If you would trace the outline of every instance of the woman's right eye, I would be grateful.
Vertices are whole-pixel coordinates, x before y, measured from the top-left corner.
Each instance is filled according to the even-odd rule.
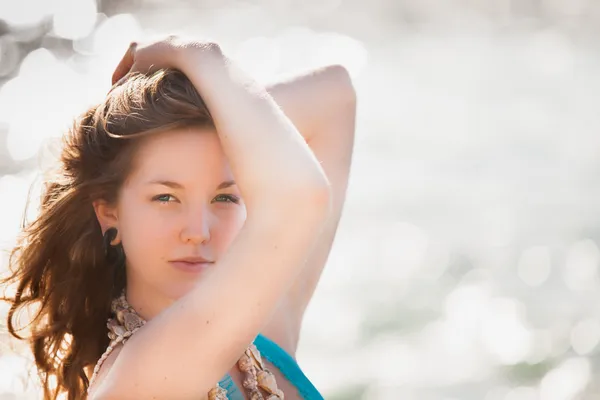
[[[155,195],[152,199],[153,201],[157,201],[160,203],[167,203],[171,201],[170,199],[174,199],[174,196],[173,196],[169,194],[161,194],[156,196]]]

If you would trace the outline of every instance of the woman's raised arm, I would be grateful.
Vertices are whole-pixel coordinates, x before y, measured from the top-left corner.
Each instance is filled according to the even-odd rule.
[[[167,67],[180,69],[190,79],[206,103],[215,123],[220,140],[246,204],[248,217],[244,226],[227,252],[214,267],[190,292],[149,322],[133,336],[119,354],[106,377],[100,382],[92,397],[96,399],[183,399],[202,398],[235,363],[269,318],[279,301],[301,269],[331,210],[331,195],[328,181],[320,165],[299,133],[265,90],[233,65],[216,45],[182,41],[174,36],[166,40],[135,50],[133,70]]]

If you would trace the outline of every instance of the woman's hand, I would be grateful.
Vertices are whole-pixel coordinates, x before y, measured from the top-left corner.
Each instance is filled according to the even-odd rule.
[[[151,73],[159,69],[170,68],[183,70],[182,62],[188,59],[187,55],[205,52],[216,52],[220,53],[219,46],[211,42],[202,42],[194,40],[186,39],[176,35],[170,35],[163,38],[149,42],[143,45],[133,41],[113,73],[112,80],[112,85],[117,86],[126,78],[127,74],[134,72]]]

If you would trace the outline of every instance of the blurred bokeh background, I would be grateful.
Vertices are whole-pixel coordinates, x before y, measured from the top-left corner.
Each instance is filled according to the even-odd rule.
[[[567,400],[600,398],[600,184],[600,112],[600,2],[592,0],[270,0],[257,1],[205,0],[0,0],[0,246],[8,248],[17,234],[30,185],[57,153],[55,143],[75,115],[104,96],[110,86],[111,73],[130,41],[154,34],[181,33],[218,41],[246,70],[265,83],[279,76],[331,63],[343,63],[354,78],[359,100],[355,155],[346,209],[328,266],[305,320],[298,359],[327,399],[478,400]],[[5,304],[0,305],[0,399],[40,399],[26,384],[27,352],[10,342],[4,329]],[[2,254],[0,269],[6,268],[6,256]]]

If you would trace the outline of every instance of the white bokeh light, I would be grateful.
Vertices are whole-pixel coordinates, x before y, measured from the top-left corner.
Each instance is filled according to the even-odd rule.
[[[0,374],[0,394],[8,394],[6,398],[20,398],[18,395],[22,393],[25,388],[23,380],[27,376],[28,372],[27,367],[29,366],[26,359],[14,354],[12,355],[3,355],[0,359],[0,371],[11,371],[11,374],[6,373]],[[12,397],[13,394],[17,396]]]
[[[362,42],[343,34],[326,32],[318,33],[304,27],[290,27],[283,31],[276,39],[279,45],[282,68],[287,71],[300,70],[310,68],[319,67],[330,64],[339,64],[344,66],[349,72],[352,77],[356,78],[368,64],[368,51]]]
[[[235,50],[232,56],[248,74],[252,76],[260,82],[266,82],[271,81],[280,71],[281,64],[280,57],[279,43],[275,40],[265,37],[258,36],[244,40]]]
[[[3,224],[0,228],[0,248],[4,249],[7,246],[13,245],[25,214],[25,207],[32,180],[32,176],[25,176],[5,175],[0,177],[0,196],[2,199],[2,207],[0,207],[0,220]],[[32,197],[32,201],[36,202],[35,193]]]
[[[515,299],[501,298],[496,298],[491,301],[488,308],[482,317],[482,341],[490,353],[497,358],[498,362],[505,365],[513,365],[525,360],[531,350],[533,336],[531,332],[525,325],[523,313],[525,306]]]
[[[551,258],[549,248],[546,246],[536,246],[525,250],[521,255],[518,262],[517,271],[519,278],[528,285],[534,287],[543,284],[547,279],[550,273],[551,265]]]
[[[531,345],[529,353],[524,361],[530,364],[536,364],[540,363],[544,361],[551,356],[552,350],[553,350],[552,335],[550,331],[546,329],[539,329],[532,331],[533,338],[531,341]]]
[[[55,5],[53,1],[39,0],[21,0],[17,1],[0,1],[0,15],[1,19],[12,25],[19,26],[28,26],[36,24],[51,13]]]
[[[416,341],[415,352],[413,358],[409,363],[412,376],[409,381],[414,385],[418,385],[424,387],[434,385],[455,385],[467,382],[480,380],[490,375],[491,370],[488,358],[481,352],[477,337],[477,330],[468,325],[461,325],[460,321],[452,317],[447,318],[431,323],[424,328]]]
[[[406,279],[416,272],[421,266],[427,250],[429,241],[428,235],[422,229],[415,225],[403,222],[399,222],[391,226],[381,239],[381,247],[380,256],[382,260],[380,270],[384,275],[390,279]]]
[[[111,77],[116,67],[128,48],[129,44],[133,41],[139,41],[145,38],[139,23],[133,15],[129,14],[117,14],[106,19],[97,27],[93,34],[92,47],[93,56],[88,59],[88,64],[90,69],[89,73],[88,80],[104,87],[103,94],[110,89],[111,83]]]
[[[348,72],[353,78],[357,78],[367,65],[368,59],[368,52],[364,44],[357,40],[348,36],[337,33],[320,33],[318,40],[319,46],[317,47],[315,56],[319,63],[323,65],[332,64],[340,64],[347,68]]]
[[[598,268],[600,264],[600,252],[595,242],[590,239],[586,239],[581,241],[574,243],[568,250],[564,267],[564,280],[568,288],[575,291],[588,290],[596,287],[598,283]]]
[[[8,101],[3,97],[11,94],[10,101],[14,104],[10,105],[11,114],[4,117],[10,126],[7,138],[7,146],[9,154],[14,160],[25,160],[37,155],[41,147],[48,139],[61,136],[77,113],[81,111],[89,93],[88,89],[93,86],[83,84],[82,77],[57,59],[51,52],[45,49],[38,49],[28,54],[22,63],[19,76],[12,81],[7,92],[0,92],[0,105]]]
[[[589,360],[585,358],[572,358],[566,360],[546,374],[543,378],[540,384],[540,400],[575,400],[578,394],[582,392],[590,381],[591,375],[591,366]]]
[[[585,355],[593,351],[600,341],[600,321],[594,317],[579,321],[572,329],[570,337],[573,350],[580,355]]]
[[[58,0],[56,4],[58,6],[54,9],[53,20],[53,28],[56,35],[64,38],[73,40],[82,38],[88,35],[92,30],[96,21],[97,9],[95,0]]]

